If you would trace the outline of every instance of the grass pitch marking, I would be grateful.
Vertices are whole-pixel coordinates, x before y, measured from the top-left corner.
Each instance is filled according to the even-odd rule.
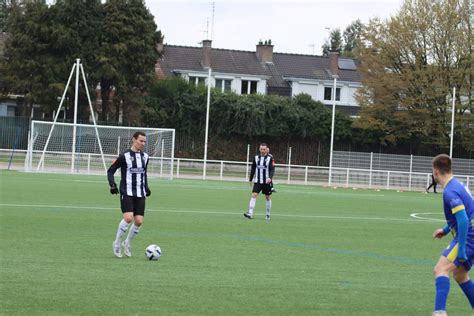
[[[430,215],[440,215],[440,213],[426,212],[424,213],[414,213],[410,214],[410,218],[411,217],[418,220],[430,221],[441,222],[445,222],[445,220],[437,218],[430,217]]]
[[[436,214],[434,213],[417,213],[411,214],[411,218],[395,218],[373,217],[340,216],[328,215],[303,215],[278,213],[271,215],[276,217],[299,218],[329,219],[342,220],[360,220],[383,221],[416,222],[443,221],[438,219],[428,218],[423,218],[412,216],[415,214]],[[82,205],[57,205],[35,204],[18,204],[0,203],[0,206],[5,207],[26,207],[37,208],[62,209],[89,210],[93,211],[102,210],[118,210],[118,207],[106,207]],[[174,213],[195,214],[218,215],[236,215],[241,216],[244,211],[234,210],[228,210],[231,212],[219,211],[211,211],[203,209],[185,209],[181,208],[177,209],[169,208],[167,209],[148,209],[147,212],[159,212]]]

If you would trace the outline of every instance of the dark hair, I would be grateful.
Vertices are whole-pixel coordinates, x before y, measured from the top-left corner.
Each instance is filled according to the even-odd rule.
[[[138,131],[134,133],[133,136],[134,139],[138,139],[140,137],[138,136],[142,136],[146,137],[146,134],[144,132]]]
[[[268,147],[269,146],[265,143],[260,143],[260,146],[264,146]]]
[[[450,157],[448,155],[444,154],[440,154],[433,158],[432,162],[433,168],[439,170],[440,173],[444,175],[444,174],[451,173],[452,169],[452,161]]]

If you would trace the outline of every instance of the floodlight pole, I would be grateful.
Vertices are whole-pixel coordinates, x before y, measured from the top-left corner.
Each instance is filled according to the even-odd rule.
[[[204,150],[203,171],[203,179],[206,179],[207,158],[208,137],[209,121],[210,100],[211,82],[211,69],[209,66],[208,73],[208,84],[207,95],[206,116],[205,139]]]
[[[334,133],[335,125],[335,117],[336,97],[336,93],[337,75],[333,76],[334,80],[332,95],[332,102],[333,100],[332,109],[332,113],[331,134],[330,151],[329,172],[329,177],[328,184],[330,187],[332,180],[332,174],[333,154]]]
[[[452,107],[452,113],[451,126],[450,145],[450,158],[452,158],[453,146],[454,128],[455,109],[455,103],[456,91],[456,87],[453,87]]]
[[[75,172],[74,171],[75,160],[76,142],[77,117],[78,101],[79,80],[80,66],[80,59],[76,59],[76,75],[75,90],[74,107],[73,128],[72,150],[71,159],[71,173]]]

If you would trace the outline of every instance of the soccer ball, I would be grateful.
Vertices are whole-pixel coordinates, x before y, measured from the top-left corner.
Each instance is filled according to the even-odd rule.
[[[150,260],[158,260],[160,257],[162,253],[161,249],[158,245],[154,244],[150,244],[152,245],[147,246],[146,251],[145,253],[147,258]]]

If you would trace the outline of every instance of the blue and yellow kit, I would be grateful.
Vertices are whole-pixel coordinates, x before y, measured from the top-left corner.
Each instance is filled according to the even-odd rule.
[[[457,266],[464,265],[467,270],[469,271],[474,261],[474,230],[471,221],[474,215],[474,204],[472,196],[468,189],[458,180],[458,179],[451,177],[445,186],[443,192],[443,198],[444,212],[447,224],[454,237],[449,246],[443,251],[442,255],[446,257]],[[463,211],[465,211],[467,218],[467,228],[465,242],[465,250],[467,257],[467,261],[461,262],[457,259],[460,236],[459,237],[459,232],[461,232],[456,214]]]

